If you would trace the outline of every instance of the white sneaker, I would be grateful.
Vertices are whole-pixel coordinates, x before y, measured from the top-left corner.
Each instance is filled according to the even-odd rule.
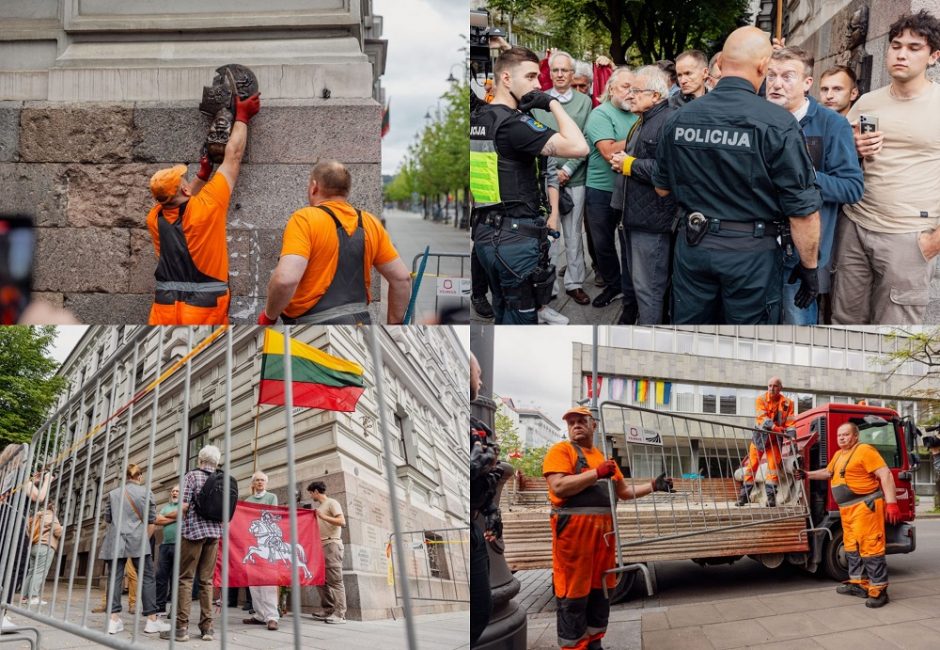
[[[110,618],[108,626],[108,634],[116,634],[124,631],[124,625],[122,619],[115,620]]]
[[[569,323],[569,319],[555,310],[547,306],[543,306],[538,312],[538,324],[562,325],[566,325]]]
[[[346,618],[339,617],[334,615],[331,615],[325,619],[325,622],[329,624],[346,624]]]
[[[44,605],[48,604],[46,600],[42,600],[38,597],[33,597],[29,599],[28,604],[31,605]]]
[[[152,634],[170,630],[172,625],[158,619],[152,620],[148,618],[144,630],[145,633]]]

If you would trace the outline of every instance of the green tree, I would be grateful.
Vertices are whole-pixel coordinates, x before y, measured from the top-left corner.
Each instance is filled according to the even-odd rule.
[[[10,326],[0,328],[0,448],[11,442],[28,442],[47,416],[49,410],[66,385],[66,378],[54,375],[59,364],[48,355],[57,331],[53,326]]]
[[[515,471],[521,471],[524,475],[532,477],[542,477],[542,466],[548,447],[525,448],[510,418],[498,410],[495,416],[494,424],[498,442],[500,446],[500,458],[511,464]]]

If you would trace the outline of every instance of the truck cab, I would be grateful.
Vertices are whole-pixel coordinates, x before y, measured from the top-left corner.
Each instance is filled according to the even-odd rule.
[[[795,420],[796,445],[803,467],[808,470],[824,468],[839,449],[836,438],[837,429],[846,422],[853,422],[859,429],[859,442],[871,445],[881,454],[894,479],[902,522],[896,525],[886,524],[886,554],[913,552],[916,545],[914,525],[915,506],[911,472],[903,424],[897,413],[891,409],[860,404],[842,404],[830,403],[800,414]],[[847,580],[847,564],[845,558],[839,509],[832,495],[828,482],[804,480],[804,488],[808,499],[812,526],[809,530],[811,555],[807,568],[820,568],[835,580]]]

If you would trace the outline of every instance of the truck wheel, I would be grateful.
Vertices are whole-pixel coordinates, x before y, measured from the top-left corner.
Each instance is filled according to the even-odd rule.
[[[611,604],[617,604],[628,600],[632,589],[637,580],[637,572],[632,571],[623,573],[617,574],[618,582],[610,592],[609,600]]]
[[[844,581],[848,579],[848,573],[847,562],[845,556],[843,540],[843,532],[840,525],[837,529],[832,531],[832,540],[826,542],[826,546],[823,553],[823,566],[826,574],[835,581]]]

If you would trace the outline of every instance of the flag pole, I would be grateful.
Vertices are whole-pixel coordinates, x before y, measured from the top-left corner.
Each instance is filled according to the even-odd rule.
[[[253,449],[253,473],[257,471],[259,426],[260,418],[260,393],[259,395],[259,400],[256,405],[254,438]]]

